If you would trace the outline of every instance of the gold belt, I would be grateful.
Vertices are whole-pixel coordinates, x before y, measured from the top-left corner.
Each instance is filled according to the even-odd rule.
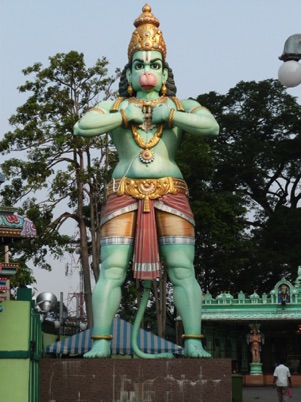
[[[144,205],[143,212],[150,212],[149,199],[156,199],[164,195],[169,194],[175,194],[182,193],[188,196],[188,190],[187,185],[185,181],[179,178],[167,177],[156,179],[133,179],[125,177],[121,179],[114,179],[109,183],[108,188],[108,195],[115,193],[119,196],[126,194],[131,196],[137,199],[144,199]]]

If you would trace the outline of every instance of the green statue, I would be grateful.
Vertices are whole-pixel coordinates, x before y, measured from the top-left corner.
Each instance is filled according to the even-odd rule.
[[[184,356],[195,358],[211,356],[203,349],[201,339],[201,290],[196,280],[193,266],[195,237],[193,215],[188,202],[188,191],[187,186],[175,161],[175,155],[184,132],[200,136],[205,135],[216,136],[219,132],[219,126],[210,112],[193,99],[178,101],[172,72],[166,61],[166,46],[161,32],[158,28],[160,24],[159,20],[152,14],[150,6],[146,4],[142,9],[142,13],[134,22],[135,28],[128,49],[128,63],[125,67],[120,80],[119,91],[120,97],[115,101],[104,101],[89,110],[75,126],[73,134],[88,137],[97,136],[108,132],[118,152],[119,160],[108,188],[108,199],[101,222],[101,274],[93,292],[93,311],[94,315],[93,340],[93,348],[84,356],[91,358],[105,358],[110,356],[111,325],[120,303],[121,295],[121,286],[125,279],[129,260],[133,259],[134,277],[145,281],[147,287],[158,277],[161,268],[160,257],[165,261],[170,279],[174,287],[174,302],[182,319],[184,330]],[[142,357],[146,357],[143,353],[136,352]],[[162,357],[162,355],[152,355],[152,357]]]

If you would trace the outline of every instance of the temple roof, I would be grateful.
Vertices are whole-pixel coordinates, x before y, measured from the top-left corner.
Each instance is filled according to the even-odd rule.
[[[28,238],[36,237],[36,229],[34,224],[31,220],[26,217],[17,214],[15,208],[8,208],[0,207],[0,237],[2,244],[9,244],[16,240]]]
[[[284,277],[276,283],[274,288],[268,294],[264,293],[260,295],[255,291],[249,296],[240,291],[236,298],[228,292],[222,292],[214,299],[209,292],[204,295],[202,305],[202,321],[216,321],[229,322],[250,321],[254,320],[274,322],[279,321],[301,321],[301,265],[298,268],[298,275],[293,284]]]

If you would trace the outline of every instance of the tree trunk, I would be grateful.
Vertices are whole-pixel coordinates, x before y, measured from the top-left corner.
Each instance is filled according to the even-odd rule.
[[[160,278],[159,282],[155,281],[153,282],[155,298],[156,302],[156,312],[157,320],[158,336],[165,338],[166,318],[166,283],[167,279],[165,269],[162,269]]]
[[[89,259],[88,242],[86,228],[83,218],[80,223],[80,239],[81,261],[83,272],[84,293],[84,297],[86,309],[87,319],[88,328],[92,328],[93,324],[92,296],[91,282],[90,267]]]
[[[84,193],[83,189],[84,185],[80,177],[84,171],[84,161],[83,156],[81,152],[77,152],[77,156],[79,157],[79,168],[77,172],[78,203],[78,222],[79,226],[80,238],[80,257],[83,273],[84,293],[84,297],[86,309],[87,319],[88,328],[92,328],[93,324],[92,296],[89,256],[88,242],[87,229],[83,212],[84,202]],[[76,159],[76,154],[74,156]]]

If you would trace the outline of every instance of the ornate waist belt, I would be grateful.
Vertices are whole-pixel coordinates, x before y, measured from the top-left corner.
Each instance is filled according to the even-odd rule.
[[[114,179],[109,183],[108,188],[108,195],[115,193],[120,196],[125,194],[137,199],[144,200],[143,212],[150,212],[149,199],[153,200],[167,194],[175,194],[182,193],[188,196],[188,190],[187,185],[185,181],[179,178],[167,177],[156,179],[149,178],[147,179],[133,179],[125,177],[121,179]]]

